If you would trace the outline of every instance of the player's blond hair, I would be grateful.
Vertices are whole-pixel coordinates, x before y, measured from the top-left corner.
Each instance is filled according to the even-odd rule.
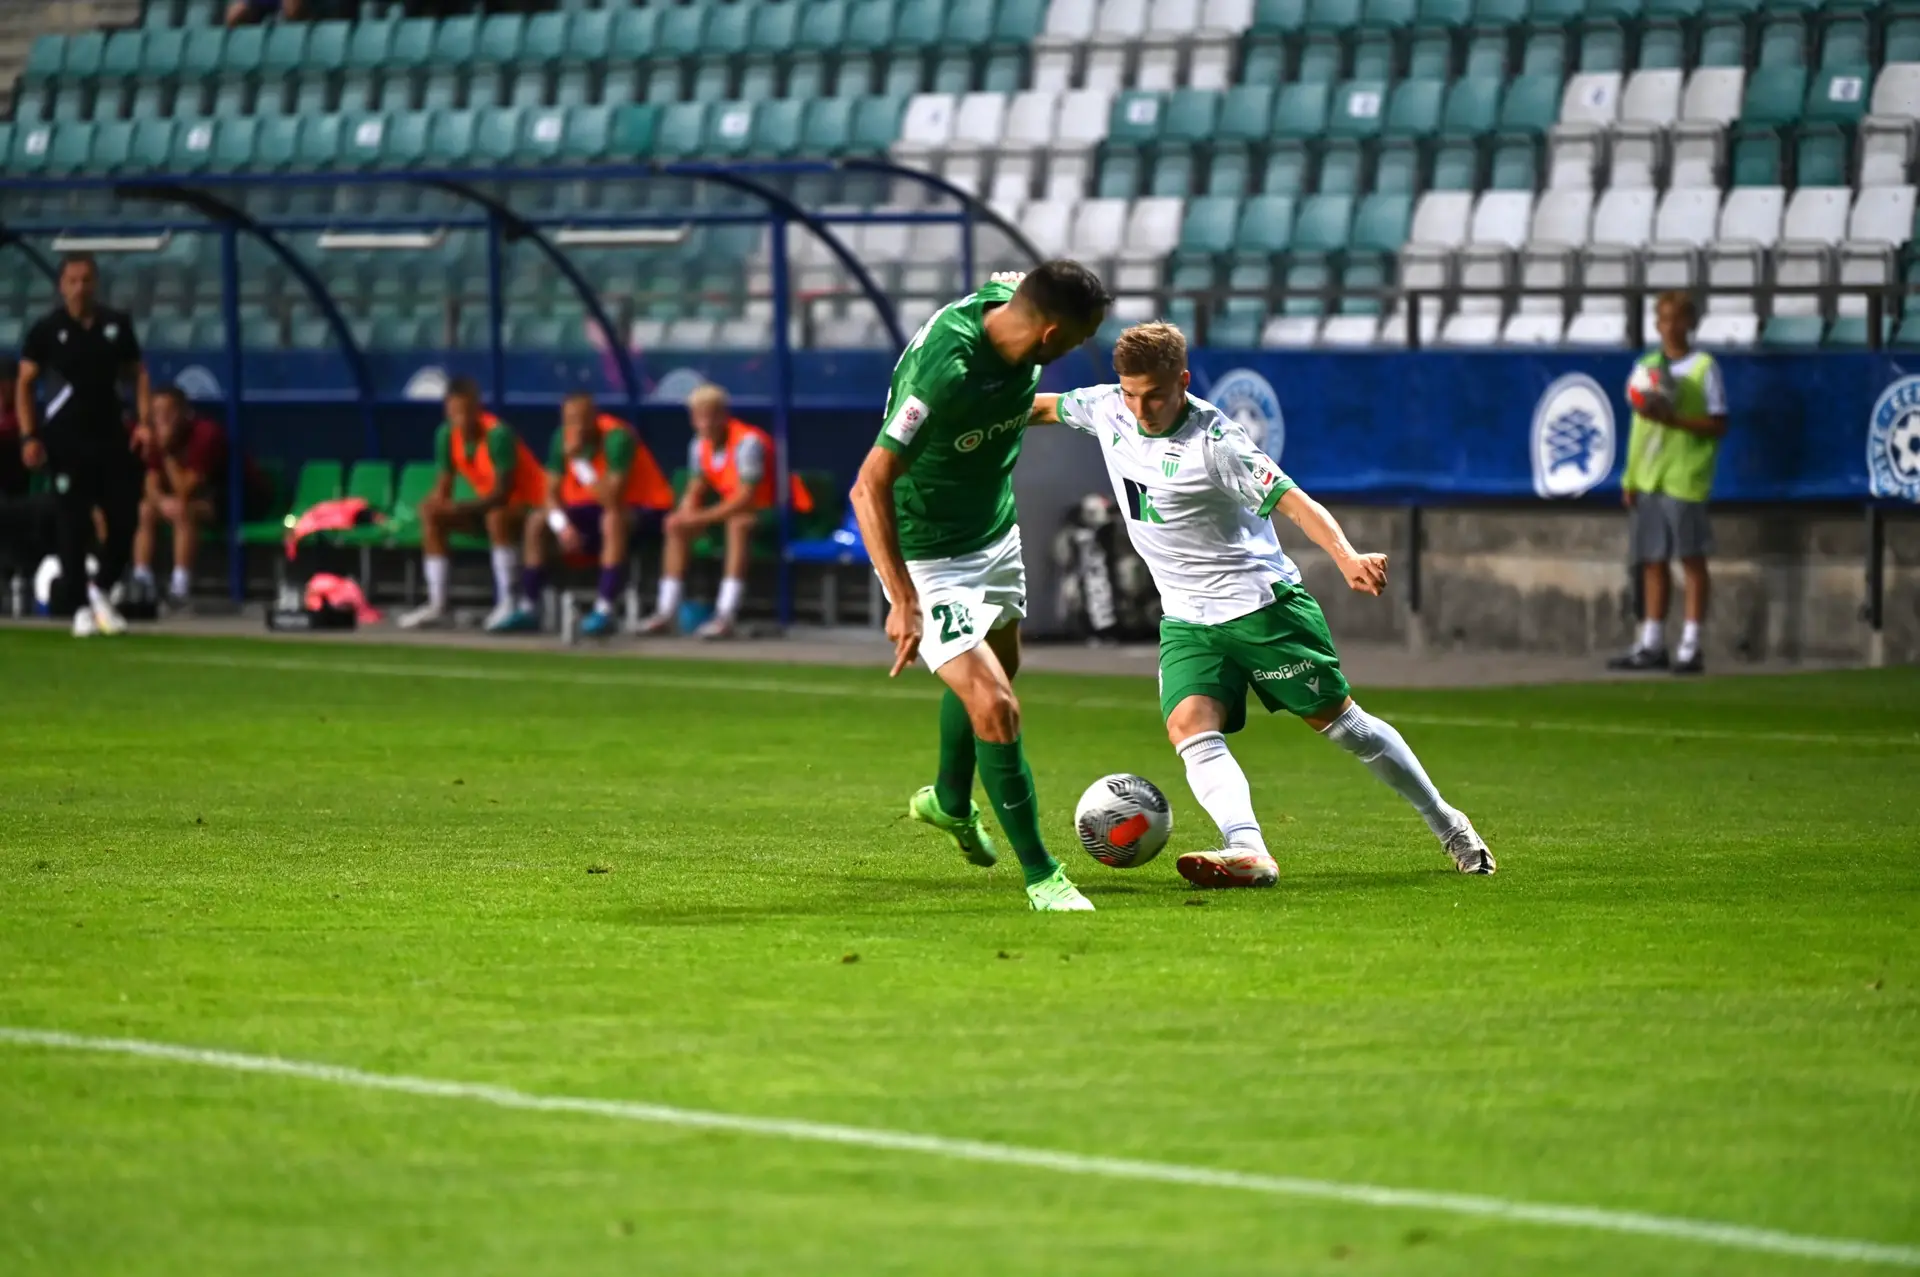
[[[1187,368],[1187,342],[1181,330],[1172,324],[1160,321],[1135,325],[1124,330],[1117,339],[1113,353],[1113,365],[1117,374],[1123,376],[1175,376]]]
[[[714,383],[702,383],[689,393],[685,401],[686,408],[692,409],[708,406],[723,408],[729,405],[729,396],[725,389]]]

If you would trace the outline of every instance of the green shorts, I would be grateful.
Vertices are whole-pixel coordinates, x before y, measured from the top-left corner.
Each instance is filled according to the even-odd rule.
[[[1276,584],[1274,604],[1222,624],[1204,625],[1164,617],[1161,624],[1159,673],[1163,719],[1188,696],[1204,695],[1227,706],[1226,732],[1238,732],[1246,723],[1246,694],[1251,687],[1269,713],[1283,709],[1301,717],[1324,716],[1339,706],[1350,692],[1318,601],[1301,587]]]

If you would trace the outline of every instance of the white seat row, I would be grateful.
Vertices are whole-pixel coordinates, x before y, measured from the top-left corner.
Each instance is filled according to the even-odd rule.
[[[910,166],[936,170],[960,187],[996,200],[1027,200],[1043,185],[1049,199],[1076,199],[1086,192],[1093,176],[1097,149],[1106,138],[1113,95],[1106,90],[1084,89],[1062,93],[1038,89],[1014,93],[922,94],[910,99],[892,155],[896,161]],[[904,204],[924,196],[924,186],[902,182],[895,198]]]
[[[1033,52],[1032,83],[1035,88],[1063,91],[1076,85],[1113,91],[1132,84],[1145,89],[1169,89],[1183,83],[1203,88],[1225,88],[1230,83],[1235,44],[1253,22],[1253,0],[1054,0]]]

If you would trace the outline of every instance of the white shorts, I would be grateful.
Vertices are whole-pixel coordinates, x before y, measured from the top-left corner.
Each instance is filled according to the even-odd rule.
[[[996,542],[969,554],[939,559],[911,560],[905,565],[918,594],[923,631],[919,654],[930,670],[936,670],[954,658],[980,645],[990,631],[1018,622],[1025,617],[1026,581],[1020,530],[1017,525]]]

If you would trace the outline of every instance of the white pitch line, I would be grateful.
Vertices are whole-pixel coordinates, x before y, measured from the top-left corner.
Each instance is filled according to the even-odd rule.
[[[1920,1269],[1920,1247],[1804,1235],[1741,1225],[1587,1207],[1532,1203],[1486,1196],[1238,1172],[800,1120],[757,1117],[629,1101],[533,1094],[502,1086],[368,1072],[349,1067],[138,1040],[0,1027],[0,1043],[126,1056],[245,1073],[275,1075],[366,1090],[478,1102],[505,1109],[590,1115],[627,1121],[905,1153],[1098,1177],[1222,1189],[1391,1209],[1427,1211],[1546,1226],[1655,1237],[1754,1252]]]
[[[399,662],[343,661],[143,652],[123,657],[130,661],[175,665],[487,682],[509,680],[590,687],[629,687],[929,702],[941,697],[937,689],[882,684],[873,686],[729,676],[721,677],[674,672],[573,673],[548,669],[503,669],[497,666],[421,665]],[[1907,748],[1920,748],[1920,732],[1908,736],[1729,729],[1455,716],[1395,712],[1392,721],[1411,725],[1523,732],[1532,731],[1628,737]],[[1055,708],[1143,713],[1158,712],[1156,696],[1144,693],[1138,699],[1021,695],[1022,704]]]

